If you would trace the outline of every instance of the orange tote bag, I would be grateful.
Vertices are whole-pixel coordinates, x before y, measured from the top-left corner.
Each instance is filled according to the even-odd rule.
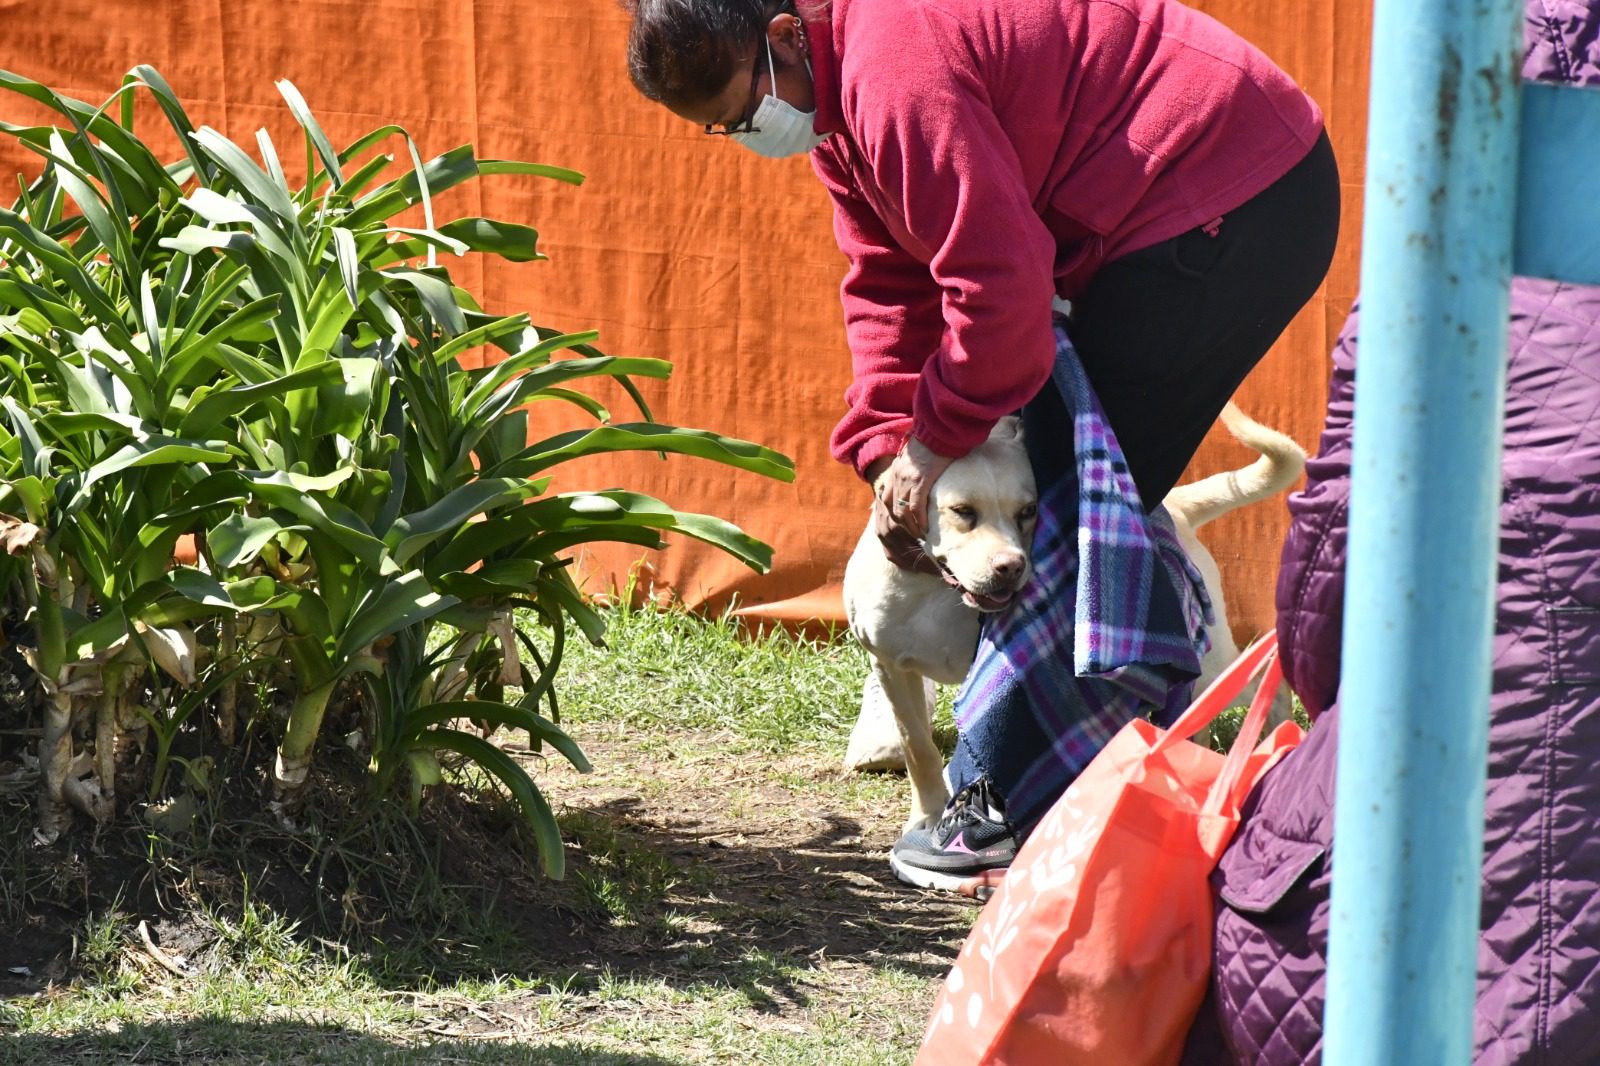
[[[1258,744],[1281,673],[1272,634],[1241,655],[1167,731],[1139,719],[1124,726],[1059,799],[1024,844],[966,940],[935,1005],[916,1066],[1140,1066],[1177,1063],[1208,983],[1215,915],[1209,876],[1238,824],[1240,805],[1258,779],[1304,736],[1298,725],[1286,721]],[[1260,673],[1263,679],[1231,751],[1225,757],[1192,741]]]

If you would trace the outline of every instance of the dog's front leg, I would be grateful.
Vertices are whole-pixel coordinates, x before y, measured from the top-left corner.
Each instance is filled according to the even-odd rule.
[[[905,828],[909,830],[930,825],[940,816],[948,800],[948,792],[943,774],[943,756],[935,741],[932,726],[932,706],[929,696],[930,686],[920,674],[910,670],[885,664],[874,657],[873,669],[883,693],[892,709],[903,742],[908,776],[912,790],[911,808]]]

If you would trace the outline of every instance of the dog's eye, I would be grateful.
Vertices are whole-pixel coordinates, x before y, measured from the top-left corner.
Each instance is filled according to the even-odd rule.
[[[968,505],[955,505],[949,508],[950,512],[956,517],[964,521],[972,522],[976,520],[977,516],[976,509]]]
[[[1017,515],[1017,519],[1020,523],[1024,523],[1034,520],[1037,515],[1037,506],[1034,504],[1029,504],[1020,509]]]

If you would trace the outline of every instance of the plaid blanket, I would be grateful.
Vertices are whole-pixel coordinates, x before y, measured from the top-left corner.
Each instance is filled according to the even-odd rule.
[[[1120,450],[1064,329],[1065,319],[1056,316],[1057,354],[1052,383],[1023,412],[1024,436],[1040,490],[1039,517],[1033,548],[1034,577],[1009,611],[986,616],[975,661],[955,701],[959,743],[947,774],[955,790],[985,774],[1004,798],[1012,826],[1024,835],[1122,725],[1144,714],[1165,725],[1186,707],[1207,641],[1203,627],[1212,614],[1202,580],[1185,555],[1165,509],[1144,510]]]

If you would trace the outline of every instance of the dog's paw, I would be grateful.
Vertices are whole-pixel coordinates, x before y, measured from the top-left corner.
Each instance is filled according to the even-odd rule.
[[[844,760],[846,770],[856,772],[896,772],[906,770],[906,759],[902,739],[891,707],[875,675],[869,674],[864,685],[860,712],[851,734]]]
[[[892,773],[905,771],[906,765],[904,751],[896,738],[894,744],[858,745],[852,740],[844,759],[844,766],[847,771],[862,773]]]

